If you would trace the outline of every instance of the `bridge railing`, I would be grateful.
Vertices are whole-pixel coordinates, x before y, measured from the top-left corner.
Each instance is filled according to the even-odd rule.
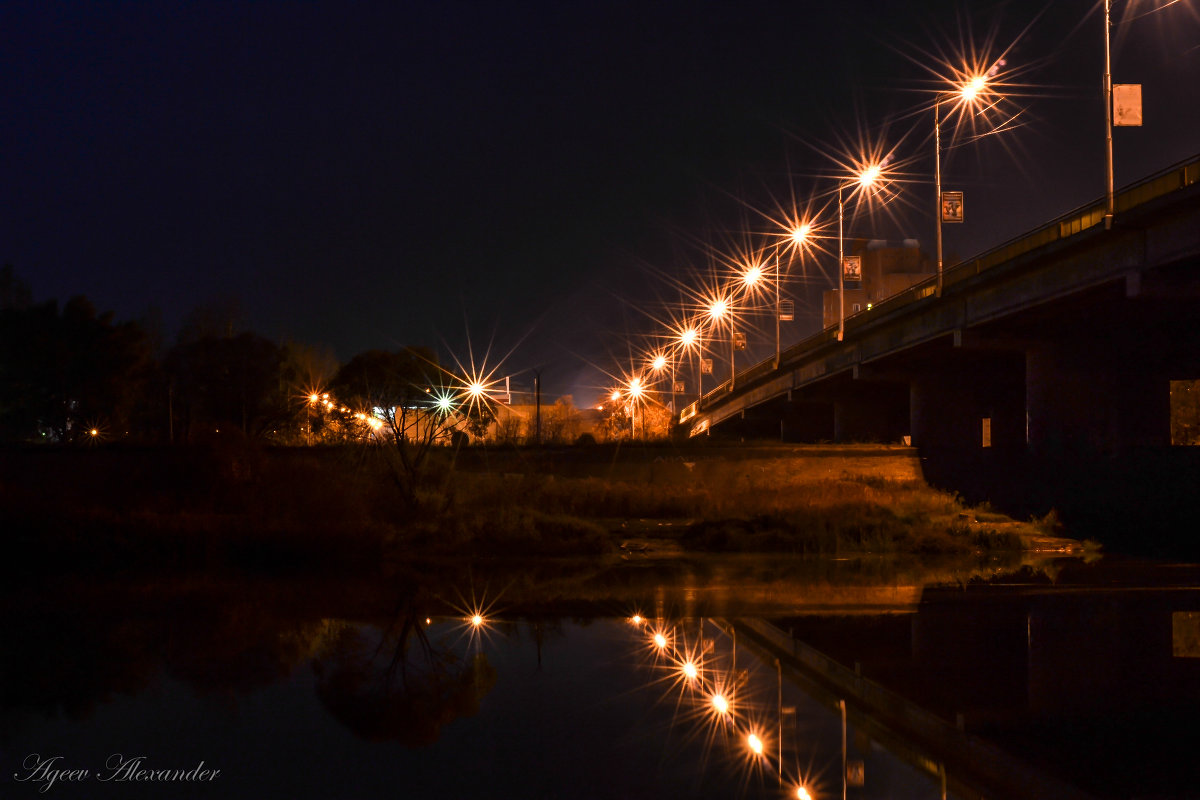
[[[1032,231],[946,269],[943,274],[943,287],[960,283],[1029,252],[1086,231],[1102,223],[1106,209],[1102,200],[1078,208]],[[1173,166],[1121,190],[1114,198],[1115,211],[1123,213],[1163,196],[1200,182],[1200,155]],[[931,277],[885,299],[868,310],[860,311],[845,319],[845,331],[858,329],[884,313],[896,311],[936,293],[936,277]],[[789,347],[780,354],[780,366],[837,342],[836,327],[828,327]],[[705,407],[729,394],[728,382],[724,382],[681,411],[680,422],[685,422],[695,416]],[[754,365],[738,375],[735,386],[749,385],[775,372],[774,359],[770,358]]]

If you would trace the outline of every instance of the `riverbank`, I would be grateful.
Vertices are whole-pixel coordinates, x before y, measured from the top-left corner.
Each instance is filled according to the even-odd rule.
[[[227,444],[208,448],[65,450],[34,448],[6,452],[0,471],[0,514],[8,551],[39,562],[107,569],[143,565],[191,570],[230,565],[256,570],[327,569],[445,557],[496,558],[539,556],[642,557],[680,553],[774,552],[796,554],[957,554],[1032,550],[1079,551],[1078,543],[1053,538],[1053,520],[1015,521],[985,506],[972,508],[924,483],[915,450],[888,446],[788,447],[638,446],[436,451],[417,481],[402,487],[393,462],[375,448],[273,449]]]

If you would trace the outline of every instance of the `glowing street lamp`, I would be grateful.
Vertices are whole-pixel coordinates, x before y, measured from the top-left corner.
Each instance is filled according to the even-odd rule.
[[[773,367],[778,370],[781,362],[781,313],[782,315],[780,284],[780,268],[778,248],[776,248],[775,257],[775,322],[776,342],[775,357]],[[797,251],[802,253],[804,248],[807,244],[812,228],[810,223],[805,222],[795,226],[788,235],[793,246]]]
[[[942,232],[943,210],[941,181],[940,108],[944,95],[939,94],[934,103],[935,178],[936,257],[937,266],[936,295],[941,297],[943,289],[943,236]],[[976,75],[963,83],[952,96],[958,96],[960,105],[972,105],[988,85],[986,76]]]
[[[646,390],[640,377],[634,377],[629,380],[628,384],[627,393],[630,399],[631,423],[631,434],[635,439],[637,435],[637,414],[638,408],[641,403]],[[644,439],[645,433],[645,421],[643,412],[642,419],[642,434]]]
[[[684,351],[696,346],[698,350],[702,350],[702,344],[699,332],[697,328],[693,326],[687,328],[678,334],[678,341]],[[703,352],[700,352],[697,357],[696,368],[694,372],[697,388],[697,403],[702,396],[701,376],[699,359]]]
[[[728,389],[733,392],[735,379],[735,364],[734,360],[735,342],[734,322],[732,315],[732,302],[724,298],[719,298],[710,304],[708,314],[713,321],[714,327],[727,316],[729,317],[730,337],[730,353],[731,375]]]
[[[1104,0],[1104,69],[1103,84],[1105,111],[1106,139],[1106,208],[1104,220],[1106,230],[1110,230],[1115,210],[1112,118],[1112,104],[1113,98],[1111,74],[1110,16],[1111,8],[1111,0]]]
[[[864,192],[875,187],[882,177],[882,166],[876,162],[866,166],[849,181],[838,181],[838,242],[839,302],[839,323],[837,340],[841,342],[844,338],[845,308],[844,210],[843,191],[847,185],[857,184],[857,191]]]

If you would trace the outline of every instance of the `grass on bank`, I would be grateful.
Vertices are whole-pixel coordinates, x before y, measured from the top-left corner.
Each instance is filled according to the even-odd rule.
[[[613,531],[629,520],[670,520],[672,534],[685,550],[702,552],[873,553],[953,553],[1020,549],[1032,526],[1017,526],[988,509],[967,510],[952,496],[911,477],[908,466],[879,461],[874,474],[830,473],[845,460],[776,459],[768,462],[710,459],[701,463],[654,462],[616,477],[610,469],[588,477],[567,477],[543,472],[505,473],[452,469],[448,461],[435,463],[419,482],[416,505],[406,502],[385,462],[353,449],[267,451],[241,446],[198,450],[37,452],[16,468],[0,470],[0,528],[10,553],[99,568],[142,565],[202,569],[225,565],[271,571],[295,568],[351,568],[422,557],[472,557],[602,555],[615,552],[620,541]]]

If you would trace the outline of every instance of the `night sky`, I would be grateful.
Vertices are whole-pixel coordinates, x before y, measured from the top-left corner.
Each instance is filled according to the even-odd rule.
[[[770,227],[755,212],[775,199],[829,192],[832,152],[863,135],[884,138],[906,165],[907,179],[889,213],[858,218],[854,233],[932,245],[932,116],[927,112],[932,75],[918,63],[953,54],[961,42],[992,43],[1019,84],[1016,129],[946,153],[944,186],[967,192],[968,224],[947,232],[947,250],[969,257],[1103,194],[1103,32],[1099,5],[1087,2],[695,2],[235,2],[65,3],[0,4],[0,263],[11,263],[40,300],[83,294],[124,320],[157,310],[168,344],[190,308],[236,298],[251,329],[273,339],[331,346],[342,361],[365,349],[424,344],[465,359],[468,334],[476,353],[510,354],[503,373],[542,368],[547,391],[590,403],[636,335],[655,332],[662,302],[679,300],[675,284],[707,268],[706,246],[719,247],[743,230]],[[1193,1],[1118,2],[1114,3],[1114,83],[1144,83],[1146,126],[1115,131],[1117,186],[1200,153],[1200,5]],[[817,330],[817,316],[803,309],[786,336],[794,341]]]

